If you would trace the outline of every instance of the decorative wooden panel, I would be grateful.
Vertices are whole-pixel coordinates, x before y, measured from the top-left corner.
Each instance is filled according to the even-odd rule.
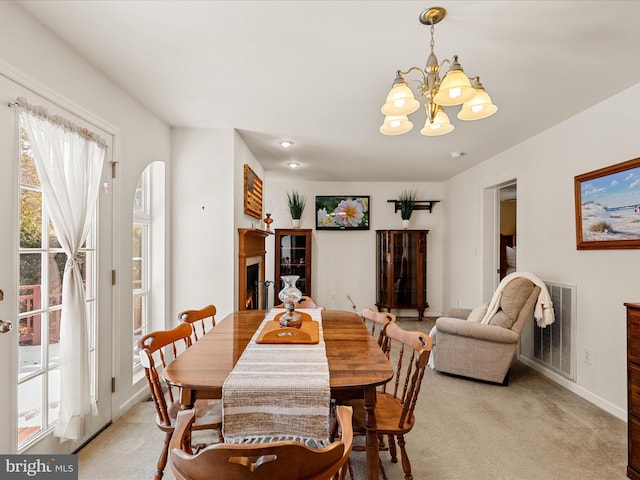
[[[247,163],[244,166],[244,213],[259,219],[262,219],[262,181]]]

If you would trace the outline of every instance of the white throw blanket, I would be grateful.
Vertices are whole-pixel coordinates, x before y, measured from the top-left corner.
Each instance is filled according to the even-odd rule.
[[[330,397],[329,372],[322,332],[321,309],[300,309],[299,311],[308,313],[313,320],[319,323],[319,344],[257,344],[256,340],[266,322],[273,322],[276,314],[285,309],[271,309],[256,332],[223,385],[223,426],[225,442],[240,443],[267,437],[294,437],[322,442],[327,440],[329,431]]]
[[[498,311],[503,290],[508,283],[515,278],[522,277],[529,280],[541,289],[534,310],[534,317],[539,327],[544,328],[555,321],[555,317],[553,309],[553,304],[549,293],[543,281],[536,276],[528,272],[513,272],[502,279],[497,288],[493,296],[481,323],[488,324],[494,314]]]

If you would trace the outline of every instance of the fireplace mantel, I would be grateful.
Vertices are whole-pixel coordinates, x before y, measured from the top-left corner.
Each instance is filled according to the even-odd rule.
[[[238,246],[238,301],[239,310],[246,310],[247,291],[246,286],[246,275],[247,259],[258,257],[260,258],[260,271],[259,276],[262,283],[265,279],[265,260],[266,252],[265,241],[268,236],[273,234],[272,232],[258,229],[242,228],[238,228],[239,241]]]

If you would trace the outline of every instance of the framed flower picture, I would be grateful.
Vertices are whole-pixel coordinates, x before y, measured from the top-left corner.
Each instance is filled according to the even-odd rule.
[[[316,230],[369,230],[370,206],[370,196],[316,196],[315,206],[316,218]]]
[[[579,175],[574,178],[576,223],[577,250],[596,249],[640,249],[640,158],[638,158]]]

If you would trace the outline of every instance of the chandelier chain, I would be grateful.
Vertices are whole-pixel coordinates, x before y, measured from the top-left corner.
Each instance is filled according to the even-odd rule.
[[[431,22],[430,31],[430,47],[432,53],[434,49],[434,26],[433,22]]]

